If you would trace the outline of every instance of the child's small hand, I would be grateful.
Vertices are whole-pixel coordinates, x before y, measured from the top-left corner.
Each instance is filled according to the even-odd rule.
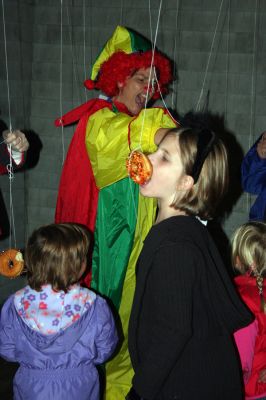
[[[266,383],[266,369],[265,369],[261,371],[260,370],[259,378],[258,382],[262,383]]]
[[[257,152],[260,158],[265,159],[266,157],[266,132],[264,132],[260,140],[257,145]]]
[[[18,130],[11,132],[7,130],[6,129],[3,133],[3,137],[5,141],[6,144],[10,144],[11,145],[13,150],[21,152],[24,152],[28,150],[29,146],[28,140],[27,139],[24,133]]]

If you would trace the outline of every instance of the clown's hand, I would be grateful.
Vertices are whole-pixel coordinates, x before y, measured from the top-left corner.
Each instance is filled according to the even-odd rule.
[[[11,132],[8,130],[6,130],[2,133],[5,143],[11,145],[12,150],[16,151],[21,153],[27,151],[29,147],[29,143],[24,133],[18,130],[16,130]]]

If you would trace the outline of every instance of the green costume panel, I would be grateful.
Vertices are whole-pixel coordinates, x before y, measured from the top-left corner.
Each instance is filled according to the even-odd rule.
[[[133,373],[127,347],[127,337],[128,323],[135,287],[135,266],[145,238],[154,220],[156,208],[154,200],[139,196],[139,187],[127,177],[126,160],[131,150],[140,148],[145,152],[149,153],[155,151],[154,137],[157,130],[162,127],[171,129],[175,124],[162,108],[154,108],[143,110],[137,116],[133,117],[123,113],[116,113],[109,109],[105,108],[98,111],[89,118],[86,133],[86,145],[90,158],[97,186],[100,190],[99,194],[95,234],[95,245],[93,254],[92,287],[100,293],[108,297],[112,301],[119,313],[122,325],[124,340],[118,354],[106,367],[106,376],[107,382],[106,399],[111,400],[123,399],[131,386],[131,378]],[[131,149],[129,147],[129,138],[130,136]]]

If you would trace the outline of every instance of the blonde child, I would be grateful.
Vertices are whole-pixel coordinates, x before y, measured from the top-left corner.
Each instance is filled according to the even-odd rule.
[[[255,321],[248,326],[238,331],[234,335],[241,359],[245,388],[245,398],[249,400],[253,399],[266,399],[266,381],[265,377],[266,369],[266,279],[266,223],[257,221],[252,221],[239,227],[234,234],[232,240],[232,261],[234,266],[241,275],[235,277],[235,282],[240,295],[255,317]]]
[[[131,389],[126,398],[132,400],[138,399],[227,400],[242,400],[241,371],[233,341],[232,333],[252,322],[252,316],[240,300],[213,241],[201,220],[207,220],[213,217],[218,204],[226,190],[228,177],[227,154],[225,147],[211,130],[204,128],[189,128],[176,128],[169,131],[159,145],[158,150],[149,156],[153,169],[151,180],[140,188],[141,195],[158,199],[158,213],[156,222],[147,236],[137,264],[136,287],[133,305],[129,325],[129,350],[134,371]]]
[[[28,278],[28,285],[10,297],[4,305],[1,313],[0,330],[0,355],[7,360],[19,362],[20,366],[15,376],[13,385],[14,391],[14,399],[33,400],[99,400],[99,382],[98,373],[95,365],[106,361],[114,351],[117,341],[117,336],[113,318],[106,301],[88,289],[80,286],[79,281],[86,268],[86,260],[89,248],[89,240],[88,231],[76,224],[53,224],[37,229],[29,239],[25,253],[25,260]]]

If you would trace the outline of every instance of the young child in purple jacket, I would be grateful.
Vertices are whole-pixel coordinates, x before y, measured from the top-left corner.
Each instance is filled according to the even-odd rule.
[[[0,328],[0,355],[7,360],[18,362],[20,366],[15,376],[13,384],[14,392],[14,399],[44,400],[95,400],[99,399],[99,382],[98,373],[95,365],[102,363],[110,357],[116,346],[118,340],[113,316],[105,300],[86,288],[80,286],[79,281],[86,267],[86,259],[89,248],[89,237],[84,228],[76,224],[51,224],[38,229],[33,233],[28,242],[25,253],[25,261],[28,277],[28,285],[11,296],[4,305],[1,313]]]

